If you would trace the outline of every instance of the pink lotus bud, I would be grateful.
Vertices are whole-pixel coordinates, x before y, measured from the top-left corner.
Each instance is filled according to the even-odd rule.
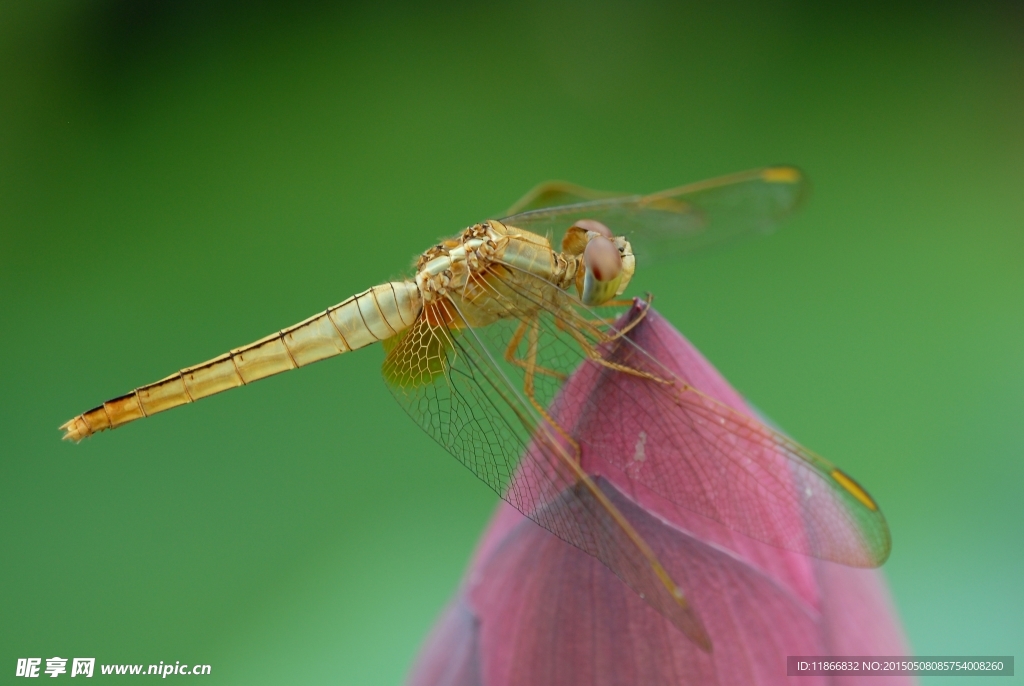
[[[656,494],[631,488],[631,481],[592,453],[584,453],[583,466],[653,548],[698,613],[714,646],[705,653],[596,559],[555,537],[503,502],[478,546],[463,582],[422,649],[408,681],[411,686],[549,686],[719,684],[788,684],[786,656],[877,656],[910,654],[880,571],[847,567],[760,543],[711,520],[660,500]],[[754,411],[686,339],[651,310],[629,335],[685,381],[717,400],[749,415]],[[557,407],[559,421],[580,410],[564,400],[589,392],[606,392],[592,367],[583,366],[569,379]],[[639,461],[658,454],[658,430],[619,439],[633,442]],[[799,677],[801,686],[860,683],[857,677]],[[874,686],[915,683],[914,677],[870,677],[859,679]],[[616,412],[643,412],[611,393],[600,397]],[[575,424],[581,432],[599,432],[601,427]],[[612,439],[595,436],[595,445]]]

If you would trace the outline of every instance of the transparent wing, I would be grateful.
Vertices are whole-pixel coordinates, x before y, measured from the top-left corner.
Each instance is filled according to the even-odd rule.
[[[568,182],[559,180],[554,180],[541,183],[529,191],[506,212],[509,217],[537,210],[556,208],[599,200],[627,198],[630,194],[590,189]]]
[[[543,235],[559,236],[578,219],[593,219],[603,222],[616,234],[625,236],[633,243],[634,252],[645,261],[677,256],[746,235],[769,232],[798,207],[808,190],[806,179],[796,167],[776,166],[738,173],[647,195],[623,195],[591,190],[563,182],[550,182],[537,187],[516,203],[502,222]]]
[[[529,395],[581,446],[584,465],[600,463],[616,471],[637,492],[646,489],[684,510],[715,520],[728,528],[771,545],[852,566],[871,567],[884,563],[892,546],[888,526],[876,503],[853,479],[826,460],[759,421],[698,390],[668,359],[659,360],[634,339],[642,326],[620,335],[569,295],[530,275],[510,272],[494,275],[499,291],[514,294],[499,299],[506,318],[478,331],[479,337],[494,350],[504,350],[513,342],[507,374],[519,378],[515,387],[532,389]],[[630,314],[633,322],[644,310],[635,307]]]
[[[645,541],[597,485],[580,469],[572,440],[524,397],[475,329],[467,327],[463,314],[449,301],[426,306],[422,316],[401,339],[390,345],[383,368],[384,378],[398,401],[426,432],[518,510],[559,537],[601,560],[639,595],[699,645],[708,650],[711,644],[698,618]]]

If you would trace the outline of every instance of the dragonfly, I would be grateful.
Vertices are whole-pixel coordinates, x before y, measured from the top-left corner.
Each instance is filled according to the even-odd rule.
[[[587,451],[603,451],[600,458],[618,468],[634,489],[647,489],[672,503],[766,544],[847,565],[873,568],[885,562],[891,547],[889,529],[877,503],[850,475],[768,425],[701,392],[630,338],[630,330],[642,320],[649,302],[622,298],[640,264],[771,231],[798,207],[807,192],[807,180],[796,167],[774,165],[646,195],[628,195],[591,190],[560,181],[536,186],[501,218],[478,222],[421,253],[412,277],[375,286],[293,326],[108,401],[62,424],[63,439],[75,441],[248,383],[380,342],[386,351],[381,374],[396,399],[421,428],[515,508],[563,540],[594,556],[701,648],[711,651],[711,640],[686,595],[649,545],[582,464]],[[653,434],[673,451],[670,459],[637,467],[634,456],[611,445],[591,445],[564,417],[567,406],[613,432]],[[610,414],[598,397],[581,397],[571,381],[572,373],[588,365],[604,374],[603,386],[624,394],[644,411],[627,416]],[[606,316],[626,307],[637,313],[633,318]]]

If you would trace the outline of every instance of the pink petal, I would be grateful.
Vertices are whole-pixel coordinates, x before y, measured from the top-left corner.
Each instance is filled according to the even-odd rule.
[[[506,504],[500,505],[474,556],[463,585],[422,649],[409,681],[417,686],[469,686],[640,684],[786,684],[786,655],[905,655],[908,651],[880,572],[840,566],[766,545],[676,506],[634,483],[616,467],[603,464],[599,455],[585,455],[585,466],[658,554],[704,622],[715,648],[711,654],[704,653],[594,558],[556,538]],[[688,382],[738,410],[748,413],[752,410],[690,343],[652,311],[634,332],[634,338]],[[853,684],[852,678],[800,677],[799,684]],[[596,378],[581,370],[568,383],[584,393]],[[912,677],[870,677],[872,686],[915,683]],[[558,420],[564,423],[576,407],[560,407]]]
[[[409,680],[409,686],[479,686],[483,684],[480,674],[477,623],[477,618],[459,594],[444,610],[423,647],[416,667]]]

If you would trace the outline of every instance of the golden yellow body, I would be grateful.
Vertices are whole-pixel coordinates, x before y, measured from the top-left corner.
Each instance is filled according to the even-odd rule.
[[[554,251],[546,237],[491,221],[467,228],[456,237],[425,252],[417,261],[417,273],[413,280],[391,282],[372,287],[300,323],[198,365],[180,370],[165,379],[143,386],[81,414],[62,425],[65,440],[79,441],[93,434],[271,376],[391,338],[411,326],[421,314],[424,304],[447,298],[456,299],[459,310],[467,314],[470,326],[485,326],[507,313],[507,306],[495,302],[492,293],[474,282],[473,276],[501,264],[512,276],[524,272],[549,282],[552,288],[566,289],[580,282],[585,271],[579,255]],[[625,288],[633,271],[633,258],[627,241],[617,238],[623,258],[624,274],[618,294]],[[529,307],[527,302],[516,306]]]

